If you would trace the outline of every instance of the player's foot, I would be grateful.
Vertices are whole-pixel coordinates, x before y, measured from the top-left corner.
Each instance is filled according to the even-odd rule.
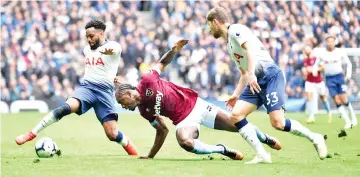
[[[305,121],[309,124],[315,123],[315,119],[314,118],[310,118],[310,117]]]
[[[318,152],[319,158],[322,160],[327,157],[328,153],[326,143],[325,145],[325,140],[323,136],[320,134],[315,134],[314,136],[313,143],[315,147],[317,152]]]
[[[245,157],[244,156],[241,152],[236,152],[238,151],[229,148],[224,145],[220,144],[216,145],[218,146],[222,146],[224,148],[224,152],[222,153],[221,154],[230,158],[234,160],[241,160]]]
[[[331,124],[332,122],[332,114],[330,112],[328,115],[328,123]]]
[[[280,150],[282,148],[280,142],[275,138],[265,134],[266,138],[266,141],[265,139],[264,144],[266,144],[273,149]]]
[[[244,163],[247,164],[251,164],[266,163],[272,163],[271,157],[269,153],[266,152],[262,154],[259,153],[255,156],[253,160],[246,162]]]
[[[34,139],[37,135],[31,132],[31,131],[29,132],[28,132],[24,135],[20,135],[16,137],[16,140],[15,140],[18,145],[21,145],[25,143]]]
[[[355,125],[356,127],[358,123],[356,117],[354,118],[352,118],[352,124],[353,128]]]
[[[129,154],[127,155],[135,156],[139,155],[138,154],[134,144],[129,140],[128,139],[128,144],[125,146],[123,146],[124,150]]]
[[[352,126],[352,124],[350,123],[346,123],[344,127],[344,129],[350,129]]]

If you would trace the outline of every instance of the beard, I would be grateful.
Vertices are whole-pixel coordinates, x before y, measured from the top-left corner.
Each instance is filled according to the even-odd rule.
[[[97,49],[100,45],[100,41],[101,40],[97,39],[94,44],[94,45],[91,46],[90,44],[91,51],[92,50],[93,50]]]
[[[221,36],[220,32],[214,31],[213,35],[215,39],[216,38],[217,39],[221,37]]]

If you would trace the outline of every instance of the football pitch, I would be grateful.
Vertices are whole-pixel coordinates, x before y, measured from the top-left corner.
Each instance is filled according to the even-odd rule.
[[[248,120],[258,126],[261,130],[274,136],[281,142],[284,149],[277,151],[264,147],[271,153],[273,164],[245,165],[244,162],[252,159],[255,154],[250,147],[242,138],[239,133],[232,133],[212,130],[202,127],[200,134],[200,140],[210,144],[222,143],[245,154],[245,158],[242,162],[225,159],[220,155],[214,155],[212,160],[206,155],[200,156],[189,153],[180,148],[176,141],[174,127],[168,120],[167,123],[170,131],[162,148],[154,159],[139,159],[127,156],[125,152],[121,146],[108,140],[100,124],[93,113],[89,113],[82,116],[72,115],[64,118],[41,132],[36,139],[21,146],[17,145],[14,140],[16,136],[30,130],[41,118],[43,114],[27,112],[27,113],[1,115],[1,176],[8,177],[38,177],[42,176],[46,177],[59,176],[57,177],[124,176],[133,177],[138,176],[157,177],[162,176],[181,177],[194,176],[198,177],[213,176],[219,177],[232,176],[263,177],[274,176],[278,177],[311,176],[317,177],[344,176],[354,177],[360,175],[360,126],[347,131],[347,137],[338,138],[339,131],[345,124],[337,115],[333,115],[333,124],[327,124],[327,115],[318,115],[315,124],[306,125],[312,130],[328,135],[327,144],[332,157],[324,160],[319,160],[312,144],[305,139],[283,133],[272,128],[265,113],[257,112],[249,116]],[[136,114],[119,114],[118,127],[133,141],[141,155],[146,155],[153,144],[155,131],[148,122]],[[34,143],[42,137],[49,137],[55,140],[62,152],[62,156],[46,159],[35,162],[37,158],[34,148]],[[296,119],[305,124],[306,115],[301,113],[288,113],[287,116]]]

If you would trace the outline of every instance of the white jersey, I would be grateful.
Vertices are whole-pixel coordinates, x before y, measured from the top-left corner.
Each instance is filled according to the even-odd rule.
[[[267,50],[265,48],[261,41],[255,36],[249,28],[243,25],[239,24],[233,24],[228,27],[228,44],[227,44],[229,55],[230,53],[231,58],[236,64],[239,69],[241,68],[247,71],[248,69],[248,60],[246,50],[240,46],[246,42],[248,46],[249,44],[254,49],[253,54],[256,64],[255,71],[255,75],[258,76],[262,73],[264,73],[266,69],[270,66],[275,64],[274,61]]]
[[[94,84],[112,88],[114,86],[113,81],[116,76],[120,61],[120,57],[122,49],[120,43],[113,41],[105,41],[105,43],[92,51],[89,45],[84,48],[83,52],[86,58],[85,63],[85,69],[84,80]],[[99,52],[101,51],[105,51],[105,49],[113,49],[114,55],[106,55]]]
[[[336,48],[332,51],[331,52],[329,51],[325,48],[321,48],[316,52],[317,60],[314,66],[316,69],[320,64],[324,65],[324,71],[326,76],[333,76],[338,74],[342,74],[343,72],[342,64],[346,64],[347,66],[346,77],[351,79],[352,65],[348,57],[345,52],[338,48]]]

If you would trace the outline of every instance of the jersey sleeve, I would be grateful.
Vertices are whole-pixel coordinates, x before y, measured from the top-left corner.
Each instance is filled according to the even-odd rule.
[[[85,57],[89,49],[87,45],[86,48],[85,46],[83,50],[83,54]]]
[[[147,82],[151,82],[159,80],[160,76],[160,71],[161,73],[160,69],[158,69],[154,68],[154,69],[149,70],[147,73],[142,76],[142,81]]]
[[[252,35],[253,35],[250,29],[247,27],[243,25],[233,25],[235,26],[230,26],[229,35],[233,38],[237,40],[240,46],[249,40]]]
[[[345,51],[341,51],[341,55],[342,63],[345,64],[346,64],[346,78],[351,78],[352,72],[352,64],[348,56]]]
[[[113,49],[114,55],[121,55],[122,49],[121,45],[120,44],[120,43],[113,41],[111,41],[109,45],[110,46],[104,47],[107,48]]]

